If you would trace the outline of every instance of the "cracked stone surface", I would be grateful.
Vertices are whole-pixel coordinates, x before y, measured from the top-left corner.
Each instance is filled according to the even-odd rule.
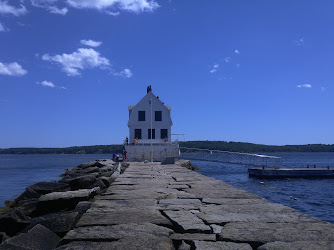
[[[213,242],[201,241],[195,240],[194,243],[195,248],[196,246],[196,250],[208,250],[206,249],[215,250],[237,250],[235,249],[242,250],[252,250],[252,248],[249,244],[243,243],[224,242]]]
[[[68,232],[57,249],[122,249],[126,250],[139,249],[246,249],[272,250],[277,249],[334,249],[334,225],[328,223],[300,213],[293,209],[279,204],[272,203],[256,195],[209,177],[204,176],[176,164],[163,166],[158,163],[147,163],[131,162],[129,167],[110,185],[104,193],[96,196],[90,207],[81,217],[73,230]]]
[[[327,223],[312,223],[308,222],[284,223],[274,223],[252,222],[247,223],[243,222],[241,223],[229,223],[224,226],[221,234],[218,235],[218,239],[221,240],[248,242],[256,242],[265,243],[277,241],[289,242],[298,241],[334,241],[334,225]]]
[[[160,225],[171,226],[172,224],[168,219],[161,215],[159,211],[153,208],[149,209],[145,208],[145,209],[128,208],[124,209],[110,211],[100,212],[96,212],[88,210],[81,218],[76,226],[84,226],[107,225],[111,225],[133,223],[139,224],[144,223],[150,223]]]
[[[56,248],[58,250],[80,250],[84,249],[95,250],[136,250],[141,249],[164,250],[175,250],[173,243],[171,239],[166,237],[142,236],[137,237],[130,237],[122,239],[117,241],[105,242],[83,241],[74,241]]]
[[[173,231],[165,227],[158,226],[150,223],[146,223],[140,224],[128,223],[130,224],[121,224],[113,226],[102,226],[82,227],[78,227],[73,230],[66,235],[62,240],[64,242],[87,240],[113,241],[116,240],[129,237],[145,236],[168,237]]]
[[[176,240],[180,240],[191,241],[195,240],[210,241],[216,241],[216,235],[214,234],[206,234],[188,233],[175,233],[170,236],[171,239]]]
[[[204,224],[204,222],[195,215],[189,211],[167,211],[165,210],[164,212],[171,221],[173,221],[182,232],[207,233],[211,233],[211,229],[210,226]]]
[[[282,249],[287,250],[305,249],[320,250],[329,250],[334,249],[334,242],[332,241],[302,241],[290,242],[286,242],[274,241],[276,242],[271,242],[263,245],[258,248],[258,250],[278,250]]]

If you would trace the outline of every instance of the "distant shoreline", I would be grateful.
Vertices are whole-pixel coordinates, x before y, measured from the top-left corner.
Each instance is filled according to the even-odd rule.
[[[212,141],[179,141],[180,147],[193,148],[216,150],[247,153],[282,153],[313,152],[334,152],[334,144],[318,144],[296,145],[286,145],[280,146],[257,144],[241,142]],[[123,144],[115,144],[111,145],[78,146],[59,148],[36,148],[30,147],[8,148],[0,149],[0,154],[106,154],[121,153],[123,148]]]

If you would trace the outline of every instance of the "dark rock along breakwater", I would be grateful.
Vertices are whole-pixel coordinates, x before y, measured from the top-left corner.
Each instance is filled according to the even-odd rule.
[[[0,223],[3,238],[13,236],[0,245],[0,249],[7,249],[13,247],[19,249],[171,249],[334,249],[334,225],[300,213],[291,208],[278,204],[271,203],[255,195],[233,187],[223,182],[202,175],[180,166],[181,163],[170,165],[162,165],[158,163],[130,163],[129,167],[110,161],[98,161],[84,164],[65,173],[64,178],[56,184],[41,184],[29,187],[15,202],[16,207],[0,217]]]

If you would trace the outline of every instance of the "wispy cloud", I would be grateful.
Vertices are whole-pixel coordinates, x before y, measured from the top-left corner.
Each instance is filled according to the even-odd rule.
[[[329,88],[326,87],[321,87],[321,91],[324,92]]]
[[[99,47],[102,43],[103,42],[91,40],[81,40],[81,42],[80,40],[81,44],[92,47]]]
[[[60,8],[55,5],[56,4],[58,0],[31,0],[32,5],[36,7],[43,8],[47,10],[51,13],[61,15],[66,15],[68,11],[68,10],[66,7]]]
[[[231,57],[227,57],[223,59],[225,60],[224,61],[227,63],[229,63],[231,61]]]
[[[27,70],[24,70],[21,65],[16,62],[5,64],[7,63],[1,63],[0,61],[0,75],[17,76],[22,76],[26,74],[27,72]]]
[[[128,11],[136,13],[145,12],[151,12],[153,11],[159,7],[158,3],[154,0],[67,0],[67,4],[68,4],[72,7],[80,9],[86,8],[91,9],[103,10],[104,11],[108,10],[108,8],[118,8],[122,10]]]
[[[219,68],[219,64],[214,64],[213,67],[214,68],[209,71],[210,73],[214,73],[217,72],[218,68]]]
[[[91,48],[80,48],[74,52],[70,54],[65,53],[52,56],[45,54],[41,58],[46,61],[54,62],[60,65],[63,71],[67,73],[68,76],[76,76],[81,74],[80,70],[95,68],[105,69],[109,67],[110,63],[108,59],[100,55],[100,53]]]
[[[6,1],[0,0],[0,14],[11,14],[15,16],[18,16],[23,15],[27,13],[26,7],[25,6],[21,4],[20,7],[16,7],[8,4],[8,1]]]
[[[59,8],[55,6],[50,6],[46,9],[48,9],[50,13],[61,15],[66,15],[68,11],[68,9],[66,8]]]
[[[107,10],[106,9],[105,13],[112,16],[116,16],[120,15],[120,12],[115,12]]]
[[[113,74],[116,76],[121,76],[125,78],[131,78],[133,74],[131,70],[126,68],[127,69],[123,69],[121,72],[117,72]]]
[[[53,83],[50,81],[45,81],[45,80],[41,82],[36,82],[36,83],[41,85],[45,87],[49,87],[54,88],[55,87],[54,83]]]
[[[296,45],[301,47],[305,44],[304,37],[300,37],[302,38],[297,38],[299,39],[295,40],[295,43]]]
[[[240,54],[239,50],[236,49],[234,52],[234,53],[239,55]]]
[[[301,85],[297,85],[298,88],[311,88],[312,87],[311,84],[305,84]]]
[[[122,76],[126,77],[127,78],[133,77],[131,76],[133,75],[131,70],[126,68],[127,69],[124,69],[120,72]]]
[[[8,27],[7,29],[0,21],[0,32],[4,32],[9,31]]]

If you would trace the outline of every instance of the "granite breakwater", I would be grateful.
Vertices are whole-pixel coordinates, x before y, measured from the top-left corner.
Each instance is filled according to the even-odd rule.
[[[279,204],[272,203],[260,197],[217,180],[204,176],[186,168],[190,164],[183,161],[163,166],[159,162],[151,163],[130,162],[126,164],[116,163],[110,160],[101,160],[84,164],[64,173],[61,181],[49,183],[38,183],[27,188],[27,190],[11,204],[12,208],[0,216],[0,236],[4,242],[0,245],[0,249],[334,249],[334,225],[300,213],[293,209]]]

